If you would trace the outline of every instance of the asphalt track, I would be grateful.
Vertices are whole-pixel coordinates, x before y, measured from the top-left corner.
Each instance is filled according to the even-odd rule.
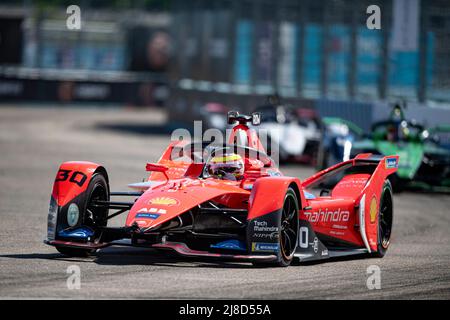
[[[164,114],[156,110],[128,112],[112,109],[78,109],[63,107],[33,108],[0,106],[0,298],[102,298],[140,298],[149,299],[180,298],[335,299],[450,299],[450,196],[439,194],[404,193],[395,195],[394,235],[391,246],[385,258],[335,260],[322,263],[271,269],[257,268],[245,263],[234,263],[184,259],[173,255],[160,255],[151,250],[120,247],[104,249],[92,257],[84,259],[66,258],[42,243],[46,233],[46,219],[52,183],[59,163],[69,160],[90,160],[104,164],[108,170],[113,190],[125,190],[128,183],[141,181],[145,174],[145,162],[157,160],[169,137],[161,125],[164,121]],[[377,264],[381,271],[381,289],[369,290],[366,285],[367,267]],[[72,265],[80,266],[81,273],[81,289],[67,289],[67,268]],[[283,169],[285,173],[304,178],[314,172],[310,167],[290,166]],[[120,225],[125,218],[118,217],[113,225]]]

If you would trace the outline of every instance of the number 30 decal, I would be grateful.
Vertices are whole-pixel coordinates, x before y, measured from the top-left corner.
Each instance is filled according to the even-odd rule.
[[[70,173],[73,172],[70,170],[60,169],[55,180],[55,182],[65,181],[68,179],[70,180],[68,181],[77,184],[81,188],[87,179],[87,176],[83,173],[78,171],[74,171],[71,175]]]

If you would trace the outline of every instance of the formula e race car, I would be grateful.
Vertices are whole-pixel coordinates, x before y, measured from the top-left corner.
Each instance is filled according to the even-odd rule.
[[[319,117],[313,109],[305,108],[296,108],[290,105],[274,104],[269,104],[255,108],[255,112],[261,113],[262,122],[258,130],[266,130],[268,134],[268,147],[274,146],[277,152],[281,164],[290,161],[297,161],[306,163],[310,163],[315,161],[321,136]],[[267,153],[272,155],[273,151],[268,148]]]
[[[52,192],[48,217],[48,231],[46,243],[55,247],[61,253],[71,256],[82,256],[111,245],[139,246],[162,250],[172,250],[184,256],[219,258],[251,262],[256,265],[289,266],[293,260],[307,261],[354,254],[370,254],[381,258],[385,254],[390,242],[393,217],[393,196],[388,176],[397,172],[398,156],[382,157],[363,154],[318,173],[303,181],[294,177],[284,176],[265,152],[255,131],[248,127],[249,121],[256,125],[260,122],[260,114],[246,116],[230,111],[228,121],[235,124],[226,145],[203,142],[172,141],[157,163],[148,163],[145,168],[150,173],[147,181],[129,185],[134,191],[110,192],[108,174],[103,166],[90,162],[73,161],[63,163],[57,173]],[[107,227],[108,220],[127,211],[128,215],[124,227]],[[246,144],[237,145],[237,134],[247,136]],[[109,200],[119,196],[133,198],[129,202]],[[338,182],[332,186],[326,181],[330,179]]]
[[[336,118],[327,118],[322,121],[328,125],[319,153],[318,169],[322,169],[339,162],[347,160],[360,153],[369,153],[383,155],[400,155],[398,172],[390,177],[395,191],[400,191],[406,188],[435,190],[444,192],[450,190],[450,148],[445,144],[446,140],[441,138],[449,131],[448,126],[443,126],[427,129],[422,125],[413,120],[406,120],[401,104],[395,104],[389,119],[377,122],[372,125],[371,134],[364,134],[362,129],[348,121]]]

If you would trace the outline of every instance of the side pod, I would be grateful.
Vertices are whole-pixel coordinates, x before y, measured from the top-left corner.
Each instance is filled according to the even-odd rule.
[[[296,192],[299,208],[301,211],[301,204],[304,203],[304,196],[300,186],[300,181],[295,178],[282,177],[267,177],[259,179],[255,182],[249,201],[249,211],[247,219],[247,247],[252,254],[265,253],[275,253],[279,256],[279,240],[278,236],[281,225],[281,214],[286,193],[290,186]]]

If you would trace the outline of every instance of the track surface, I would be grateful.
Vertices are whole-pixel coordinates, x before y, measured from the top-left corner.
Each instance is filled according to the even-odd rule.
[[[49,198],[54,177],[59,164],[68,160],[90,160],[104,164],[108,169],[113,190],[125,190],[128,183],[141,181],[145,174],[144,166],[147,161],[156,161],[169,139],[169,135],[159,133],[165,117],[160,111],[128,112],[109,109],[105,111],[62,108],[16,108],[2,106],[0,113],[0,298],[207,298],[257,298],[360,299],[400,298],[411,299],[450,299],[450,196],[414,193],[395,194],[395,216],[393,242],[384,259],[357,259],[330,261],[318,264],[269,269],[254,268],[250,264],[181,259],[177,256],[156,254],[152,250],[128,248],[107,248],[91,258],[81,259],[66,258],[42,243],[46,232],[46,220]],[[69,290],[66,285],[67,269],[71,265],[79,265],[81,272],[81,290]],[[367,268],[371,265],[379,265],[381,272],[381,290],[367,290]],[[283,172],[303,178],[314,172],[310,167],[288,166]],[[113,224],[120,225],[124,219],[119,217]],[[114,129],[134,129],[127,131]]]

